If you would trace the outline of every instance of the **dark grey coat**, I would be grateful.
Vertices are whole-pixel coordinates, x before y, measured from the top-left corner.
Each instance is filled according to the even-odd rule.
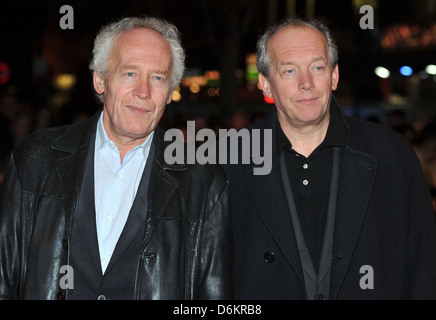
[[[330,290],[330,299],[436,299],[436,234],[435,217],[429,191],[423,176],[419,160],[406,140],[394,131],[379,125],[345,116],[341,110],[348,132],[348,142],[346,147],[341,148],[338,193],[334,233]],[[235,242],[235,299],[306,299],[306,295],[301,264],[290,214],[282,183],[277,152],[276,130],[277,114],[273,108],[260,123],[253,125],[249,129],[272,129],[272,172],[268,175],[253,175],[253,164],[224,166],[230,182],[232,212]],[[361,287],[361,283],[369,274],[366,266],[372,267],[374,289]]]

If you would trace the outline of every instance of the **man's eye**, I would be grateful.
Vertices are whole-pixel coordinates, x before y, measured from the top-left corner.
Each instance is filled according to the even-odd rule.
[[[136,74],[133,72],[126,72],[125,75],[129,77],[132,77]]]
[[[284,71],[283,69],[282,76],[286,79],[290,79],[295,77],[297,73],[297,70],[295,69],[285,69]]]
[[[327,68],[323,65],[319,65],[321,66],[314,66],[312,69],[315,71],[323,71]]]
[[[164,77],[160,76],[154,76],[153,78],[158,81],[163,81],[164,79]]]

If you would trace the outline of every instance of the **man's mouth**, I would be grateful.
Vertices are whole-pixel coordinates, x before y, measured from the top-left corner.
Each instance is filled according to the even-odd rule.
[[[317,98],[304,98],[306,99],[301,99],[297,100],[297,103],[304,104],[312,104],[315,100],[316,102]]]
[[[138,114],[144,114],[150,112],[148,109],[143,108],[131,105],[127,105],[126,107],[131,111]]]

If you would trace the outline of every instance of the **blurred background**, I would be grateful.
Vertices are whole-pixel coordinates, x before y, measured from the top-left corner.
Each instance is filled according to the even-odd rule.
[[[404,135],[416,150],[421,160],[431,189],[436,188],[436,124],[436,0],[203,0],[140,0],[106,1],[101,0],[71,1],[44,0],[26,2],[5,0],[0,5],[0,160],[3,164],[10,153],[25,136],[37,129],[79,121],[92,115],[101,107],[93,92],[91,74],[88,68],[94,37],[102,25],[124,16],[145,14],[167,19],[180,29],[187,54],[187,69],[181,85],[177,89],[161,123],[164,128],[176,127],[184,129],[187,120],[196,120],[196,130],[203,128],[242,128],[260,119],[273,105],[273,101],[266,101],[259,88],[255,54],[257,38],[267,25],[292,15],[321,18],[330,28],[339,48],[340,81],[336,95],[348,115],[388,126]],[[365,14],[359,11],[363,5],[370,5],[374,11],[373,29],[362,29],[360,22]],[[66,14],[59,11],[64,4],[73,8],[73,29],[62,29],[59,22]]]

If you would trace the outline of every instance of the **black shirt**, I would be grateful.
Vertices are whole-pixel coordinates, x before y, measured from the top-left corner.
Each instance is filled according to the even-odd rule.
[[[318,270],[326,222],[333,161],[333,146],[346,146],[347,140],[347,133],[345,125],[338,107],[332,102],[330,108],[330,120],[326,135],[323,141],[307,158],[292,149],[292,145],[282,130],[279,122],[277,122],[277,138],[279,155],[284,151],[284,155],[290,182],[302,232],[316,271]]]

